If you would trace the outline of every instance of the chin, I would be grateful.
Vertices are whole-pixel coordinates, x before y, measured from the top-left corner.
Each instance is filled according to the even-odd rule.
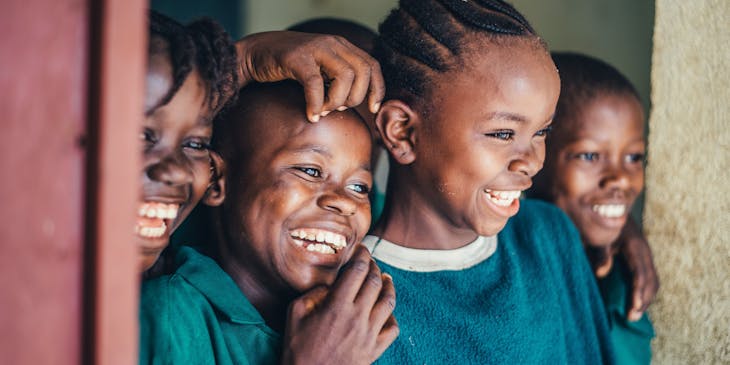
[[[474,227],[474,231],[480,236],[485,236],[485,237],[497,235],[506,226],[507,220],[500,222],[493,222],[490,224],[486,224]]]

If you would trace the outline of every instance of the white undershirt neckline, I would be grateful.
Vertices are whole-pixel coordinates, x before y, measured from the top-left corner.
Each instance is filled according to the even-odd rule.
[[[402,270],[417,272],[430,272],[450,270],[463,270],[474,266],[489,258],[496,251],[497,243],[497,236],[480,236],[472,242],[460,248],[448,250],[414,249],[398,245],[376,236],[369,235],[364,238],[362,242],[368,249],[373,257],[384,263]]]

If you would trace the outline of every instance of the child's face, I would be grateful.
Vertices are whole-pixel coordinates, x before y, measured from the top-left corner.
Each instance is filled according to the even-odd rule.
[[[480,235],[494,235],[502,229],[509,218],[518,212],[520,193],[531,186],[531,178],[542,168],[545,151],[545,133],[552,120],[559,92],[559,79],[554,65],[548,54],[531,40],[517,40],[502,46],[488,45],[489,52],[478,52],[468,59],[467,67],[437,77],[431,100],[433,113],[425,116],[424,128],[416,137],[416,158],[412,167],[416,184],[428,187],[427,198],[452,227],[470,229]]]
[[[143,170],[141,176],[141,193],[135,230],[142,257],[142,270],[147,269],[155,262],[160,253],[168,244],[171,233],[175,230],[204,195],[211,178],[211,159],[208,148],[212,132],[211,122],[205,116],[205,90],[201,79],[197,71],[192,71],[169,103],[154,110],[145,117],[141,135],[143,146]],[[148,78],[160,80],[171,79],[171,74],[163,71],[165,67],[155,67],[151,64],[148,70]],[[146,93],[145,105],[153,104],[160,99],[160,92],[155,92],[153,88]]]
[[[645,150],[642,107],[633,96],[607,94],[598,96],[582,107],[570,125],[573,136],[553,142],[559,145],[553,158],[555,162],[553,193],[555,203],[569,215],[577,226],[585,243],[594,246],[602,246],[611,244],[617,239],[635,200],[643,188],[644,178],[643,165]]]
[[[270,290],[275,291],[282,288],[302,292],[317,285],[333,283],[339,269],[352,255],[354,245],[358,244],[367,232],[370,222],[370,210],[368,192],[372,184],[370,165],[371,140],[368,130],[354,112],[333,112],[315,124],[307,122],[303,107],[299,108],[288,104],[274,104],[270,101],[257,103],[257,126],[235,133],[235,143],[247,145],[247,152],[242,154],[239,147],[234,148],[234,157],[227,161],[227,197],[223,211],[226,229],[233,242],[229,247],[233,259],[261,278]],[[229,123],[247,122],[240,119]]]

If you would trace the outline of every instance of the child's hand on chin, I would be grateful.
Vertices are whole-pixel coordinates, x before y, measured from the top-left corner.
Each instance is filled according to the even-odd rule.
[[[382,275],[379,269],[364,246],[358,246],[351,260],[342,270],[337,280],[330,289],[318,286],[290,304],[285,335],[283,341],[282,364],[370,364],[376,360],[398,336],[399,328],[392,314],[395,304],[395,291],[392,280],[388,274]]]

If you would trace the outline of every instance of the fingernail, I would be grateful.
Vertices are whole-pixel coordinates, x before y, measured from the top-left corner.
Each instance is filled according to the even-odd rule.
[[[391,281],[393,281],[393,279],[391,275],[387,273],[384,273],[382,274],[383,278],[386,278],[390,280]]]
[[[371,108],[371,112],[376,113],[379,111],[381,105],[379,101],[378,103],[373,104]]]
[[[347,106],[341,106],[336,109],[339,111],[344,111],[348,109]]]
[[[320,118],[320,116],[315,114],[316,115],[312,115],[310,119],[311,119],[312,122],[318,122]]]
[[[629,313],[629,321],[634,322],[638,321],[642,317],[642,313],[641,312],[633,311]]]
[[[327,116],[330,112],[331,111],[322,111],[321,116],[323,117]]]

